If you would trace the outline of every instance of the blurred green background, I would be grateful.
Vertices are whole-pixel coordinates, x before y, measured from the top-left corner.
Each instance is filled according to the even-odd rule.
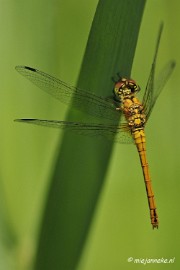
[[[15,71],[14,66],[21,64],[36,67],[75,86],[92,21],[98,0],[84,1],[80,0],[56,1],[0,1],[1,56],[0,67],[1,76],[0,107],[1,122],[2,124],[0,136],[0,269],[28,269],[36,250],[36,244],[38,232],[46,195],[50,184],[49,180],[56,158],[57,145],[62,134],[56,130],[47,129],[15,123],[12,119],[25,117],[48,119],[64,119],[68,108],[42,92],[23,78]],[[128,262],[128,257],[139,258],[175,258],[174,264],[165,265],[171,269],[179,269],[179,229],[180,225],[179,210],[179,181],[180,177],[179,160],[179,127],[178,123],[180,94],[178,89],[179,51],[179,28],[180,22],[179,13],[180,5],[177,0],[148,0],[146,5],[141,27],[133,68],[132,77],[136,79],[143,89],[146,84],[152,60],[159,23],[163,20],[165,25],[159,52],[157,71],[170,59],[175,59],[177,63],[176,69],[160,97],[154,109],[146,129],[148,157],[158,209],[160,220],[160,229],[155,231],[151,229],[142,173],[136,148],[132,146],[115,144],[104,186],[100,198],[86,246],[78,268],[79,270],[139,269],[140,265]],[[164,264],[149,264],[146,268],[164,269]],[[123,178],[123,182],[119,180],[119,173]]]

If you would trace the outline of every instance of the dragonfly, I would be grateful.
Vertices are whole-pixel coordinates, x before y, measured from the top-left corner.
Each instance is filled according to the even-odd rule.
[[[95,95],[94,93],[74,87],[50,75],[31,67],[25,66],[17,66],[16,69],[20,74],[24,76],[41,89],[60,101],[64,103],[69,104],[73,96],[73,102],[71,105],[76,109],[80,110],[101,120],[108,120],[105,124],[103,121],[97,123],[92,122],[88,123],[53,120],[33,119],[17,119],[14,121],[29,123],[44,126],[51,127],[78,132],[84,135],[100,135],[105,137],[108,139],[114,139],[120,143],[133,143],[136,145],[139,155],[143,173],[149,208],[152,228],[158,228],[159,223],[156,204],[147,160],[146,149],[145,127],[157,99],[173,71],[175,65],[175,61],[171,60],[167,63],[160,73],[159,78],[155,80],[155,73],[156,61],[161,37],[163,28],[163,24],[161,24],[158,33],[153,60],[143,98],[141,103],[137,95],[141,88],[136,82],[136,81],[130,78],[119,77],[114,86],[114,94],[112,98],[108,98]],[[119,119],[119,125],[116,124]]]

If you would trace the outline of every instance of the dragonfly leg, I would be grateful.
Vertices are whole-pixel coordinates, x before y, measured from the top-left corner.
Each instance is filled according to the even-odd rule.
[[[116,109],[117,111],[121,111],[123,110],[119,107],[117,107]]]

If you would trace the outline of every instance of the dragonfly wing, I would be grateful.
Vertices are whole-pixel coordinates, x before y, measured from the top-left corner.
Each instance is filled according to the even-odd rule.
[[[159,46],[162,33],[163,28],[163,24],[160,25],[160,26],[157,40],[155,50],[153,61],[151,68],[150,73],[146,87],[142,102],[144,107],[144,111],[146,115],[146,117],[148,116],[148,112],[149,112],[153,97],[154,83],[155,70],[156,62]]]
[[[82,90],[78,88],[71,86],[64,82],[45,73],[36,69],[24,66],[17,66],[16,69],[19,73],[28,79],[37,86],[60,101],[67,104],[71,103],[71,98],[73,98],[72,106],[79,110],[81,110],[93,116],[116,121],[119,119],[121,113],[116,110],[116,106],[115,101],[98,96],[90,92]]]
[[[155,80],[154,87],[153,95],[151,100],[151,104],[148,106],[147,115],[147,119],[148,119],[157,100],[166,83],[170,77],[172,73],[175,66],[175,62],[173,61],[171,61],[167,63],[167,64],[163,69],[159,75],[157,80]]]
[[[145,91],[143,99],[144,113],[145,111],[146,119],[148,120],[156,101],[161,92],[169,78],[175,66],[175,62],[173,61],[168,62],[168,63],[161,72],[157,80],[154,81],[155,71],[156,62],[159,45],[163,28],[163,24],[161,24],[160,27],[156,45],[154,57],[150,73]]]
[[[116,142],[130,144],[128,143],[133,143],[133,138],[132,138],[128,124],[124,123],[119,126],[113,125],[107,125],[92,123],[71,122],[67,121],[50,120],[34,119],[17,119],[14,121],[29,123],[43,126],[56,128],[61,129],[68,131],[73,131],[77,134],[92,136],[102,136],[110,140],[112,140]]]

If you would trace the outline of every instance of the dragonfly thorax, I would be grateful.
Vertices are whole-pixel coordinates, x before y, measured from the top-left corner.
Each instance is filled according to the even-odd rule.
[[[130,113],[130,115],[128,117],[128,123],[132,130],[132,131],[136,129],[137,128],[143,128],[145,124],[146,120],[145,114],[141,110],[141,105],[138,106],[140,107],[136,107],[133,112],[134,113]]]
[[[143,106],[138,99],[139,98],[134,97],[130,99],[124,99],[122,103],[121,107],[120,107],[123,112],[126,119],[132,131],[136,129],[137,128],[143,128],[145,124],[146,120],[146,117],[144,113],[144,109]]]
[[[114,90],[115,98],[119,101],[123,101],[125,99],[131,99],[140,89],[139,85],[137,85],[135,81],[131,79],[123,78],[121,78],[115,85]]]

